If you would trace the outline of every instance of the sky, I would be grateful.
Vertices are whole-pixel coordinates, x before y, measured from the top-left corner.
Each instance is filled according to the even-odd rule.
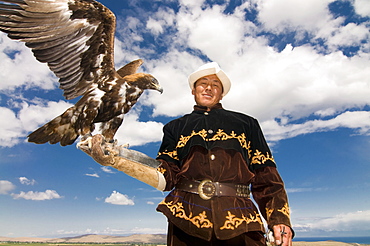
[[[222,100],[223,108],[248,114],[258,119],[272,151],[289,196],[292,223],[297,237],[320,236],[370,236],[370,1],[366,0],[247,0],[224,1],[220,0],[131,0],[123,1],[101,0],[118,17],[115,44],[115,63],[117,68],[139,57],[145,61],[140,70],[156,77],[164,89],[163,95],[153,91],[145,92],[126,117],[116,136],[119,144],[129,144],[131,148],[155,158],[162,138],[162,127],[169,121],[192,111],[194,101],[187,83],[187,76],[208,61],[216,61],[232,80],[231,92]],[[26,141],[27,135],[71,106],[77,100],[65,101],[58,86],[58,81],[45,64],[37,62],[28,48],[22,43],[10,40],[4,33],[0,33],[0,236],[13,237],[64,237],[86,234],[127,235],[137,233],[166,233],[166,218],[156,211],[156,205],[167,195],[112,168],[101,166],[73,145],[65,147],[47,144],[37,145]]]

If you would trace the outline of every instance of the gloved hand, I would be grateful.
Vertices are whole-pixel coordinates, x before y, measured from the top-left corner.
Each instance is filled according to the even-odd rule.
[[[98,163],[105,166],[111,166],[124,173],[156,188],[163,191],[165,187],[165,181],[163,175],[156,170],[160,163],[160,162],[138,151],[128,149],[122,146],[118,146],[114,143],[109,143],[105,141],[103,135],[98,134],[89,138],[78,145],[80,149],[93,158]]]

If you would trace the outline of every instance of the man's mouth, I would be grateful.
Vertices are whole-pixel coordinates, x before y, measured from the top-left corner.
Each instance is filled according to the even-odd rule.
[[[212,98],[212,95],[210,94],[203,94],[204,97],[208,98]]]

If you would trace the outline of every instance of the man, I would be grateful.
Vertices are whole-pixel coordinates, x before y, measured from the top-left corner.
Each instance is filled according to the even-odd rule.
[[[260,213],[250,198],[250,189],[262,215],[267,221],[269,228],[274,232],[275,244],[290,246],[293,233],[290,222],[288,201],[283,182],[276,168],[274,160],[258,123],[253,117],[223,109],[220,100],[229,92],[231,84],[229,78],[219,67],[217,63],[213,62],[204,65],[189,76],[189,83],[196,102],[193,112],[170,122],[163,129],[164,135],[157,159],[161,162],[156,171],[152,168],[139,164],[133,164],[123,157],[114,157],[112,166],[161,190],[171,191],[167,197],[159,204],[157,210],[163,213],[168,219],[168,244],[177,246],[186,245],[266,245],[264,234],[264,226]],[[104,165],[106,161],[97,161]]]

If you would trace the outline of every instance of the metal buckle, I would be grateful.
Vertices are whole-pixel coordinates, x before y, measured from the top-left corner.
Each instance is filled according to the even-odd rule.
[[[245,185],[235,185],[236,189],[236,195],[242,197],[249,197],[249,187]]]
[[[199,195],[202,199],[207,200],[211,199],[214,195],[216,191],[216,188],[213,182],[212,181],[207,179],[208,180],[205,180],[201,181],[198,187],[198,191]]]

